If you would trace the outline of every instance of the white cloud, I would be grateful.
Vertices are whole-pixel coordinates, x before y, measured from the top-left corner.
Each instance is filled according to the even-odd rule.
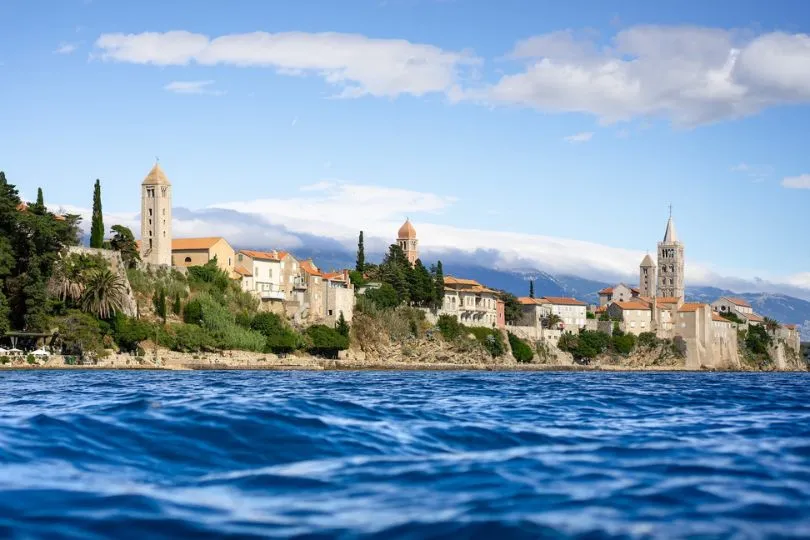
[[[210,80],[201,80],[199,81],[174,81],[167,84],[164,88],[165,90],[179,94],[220,95],[224,94],[224,91],[208,88],[216,81]]]
[[[741,162],[731,167],[731,171],[748,177],[753,182],[762,182],[770,177],[773,173],[773,167],[769,165],[751,164],[745,162]]]
[[[593,34],[577,35],[570,31],[555,32],[519,41],[509,58],[526,61],[525,69],[517,73],[504,75],[497,83],[485,89],[468,91],[464,97],[490,103],[514,104],[551,112],[581,112],[595,115],[606,123],[641,117],[665,117],[680,125],[693,125],[753,114],[768,106],[810,101],[810,37],[804,34],[768,33],[751,38],[731,30],[689,26],[636,26],[617,32],[608,46],[600,46]]]
[[[563,140],[570,143],[581,143],[585,142],[590,141],[594,134],[593,132],[582,132],[576,134],[564,137]]]
[[[54,51],[54,53],[59,54],[70,54],[76,51],[78,47],[78,44],[72,43],[62,42]]]
[[[288,32],[275,34],[263,32],[224,35],[214,38],[185,31],[173,31],[165,33],[147,32],[136,34],[102,34],[96,42],[97,56],[104,60],[164,66],[196,64],[205,65],[231,65],[243,67],[266,67],[276,69],[278,73],[288,75],[317,74],[330,84],[341,88],[340,97],[357,97],[365,95],[396,97],[401,94],[420,96],[430,93],[448,93],[459,84],[462,70],[478,64],[480,60],[467,52],[450,52],[431,45],[416,44],[399,39],[375,39],[356,34]]]
[[[337,184],[331,181],[321,181],[316,183],[302,186],[300,187],[300,191],[324,191],[333,187]]]
[[[803,174],[797,176],[789,177],[785,177],[782,181],[782,186],[786,188],[795,189],[810,189],[810,174]]]

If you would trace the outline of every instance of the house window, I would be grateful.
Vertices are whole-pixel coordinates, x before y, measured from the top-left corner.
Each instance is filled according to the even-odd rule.
[[[191,263],[192,261],[191,257],[185,257],[184,262],[187,263]]]
[[[272,269],[271,267],[269,270],[268,268],[268,276],[271,280],[273,276]]]
[[[232,262],[232,260],[229,256],[228,261],[228,266],[231,266]]]
[[[238,254],[238,261],[241,262],[243,261],[243,256],[242,254]]]

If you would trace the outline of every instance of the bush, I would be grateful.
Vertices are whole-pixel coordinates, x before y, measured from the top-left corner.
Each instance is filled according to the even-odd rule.
[[[748,348],[753,354],[768,354],[768,348],[772,342],[772,338],[764,326],[758,326],[750,325],[747,334],[745,341],[746,348]]]
[[[253,330],[262,334],[266,339],[266,346],[265,350],[277,354],[285,354],[293,351],[298,347],[300,339],[299,335],[291,329],[286,326],[279,315],[272,313],[259,313],[253,319],[251,326]]]
[[[113,321],[112,328],[112,335],[114,340],[122,351],[127,352],[135,352],[138,348],[140,343],[149,339],[155,339],[156,326],[144,320],[131,318],[119,313]]]
[[[437,326],[441,334],[446,340],[451,341],[462,335],[464,328],[457,320],[456,316],[446,315],[440,315],[437,322]]]
[[[523,363],[529,363],[533,360],[534,354],[530,346],[511,332],[508,332],[508,338],[513,355],[518,362]]]
[[[260,333],[266,337],[279,333],[285,326],[280,316],[274,313],[269,313],[263,312],[254,316],[250,326],[251,329]]]
[[[69,310],[64,317],[57,318],[54,322],[58,328],[59,338],[62,344],[62,353],[80,356],[87,354],[101,354],[104,348],[102,335],[98,320],[94,317],[77,310]]]
[[[653,349],[659,345],[659,340],[654,332],[644,332],[638,335],[637,344],[640,348],[649,349]]]
[[[188,324],[198,324],[198,325],[202,323],[202,307],[199,301],[195,299],[187,303],[183,312],[183,321]]]
[[[467,330],[474,335],[476,339],[490,354],[494,358],[503,355],[506,351],[505,344],[502,335],[499,331],[482,327],[475,327],[467,329]]]
[[[381,287],[374,289],[370,289],[365,292],[365,297],[376,305],[379,309],[392,309],[398,306],[400,303],[399,297],[396,290],[389,283],[384,283]]]
[[[10,361],[10,360],[7,356],[4,356],[0,357],[0,364],[5,365],[9,363]]]
[[[196,300],[199,304],[200,316],[200,326],[206,330],[214,340],[217,347],[223,349],[243,350],[257,352],[263,352],[266,345],[266,337],[258,332],[237,325],[235,315],[224,305],[209,294],[199,294]]]
[[[193,266],[188,268],[188,281],[192,284],[206,284],[223,293],[227,290],[230,284],[230,280],[227,274],[222,270],[218,266],[217,258],[215,257],[203,266]]]
[[[307,349],[310,354],[330,358],[336,358],[339,351],[347,349],[349,345],[349,340],[343,336],[339,334],[336,330],[325,325],[314,325],[307,328],[305,334],[309,341]]]
[[[636,337],[631,333],[626,334],[614,335],[612,338],[612,346],[615,351],[623,355],[629,355],[634,349],[636,342]]]
[[[31,365],[37,364],[37,362],[36,358],[32,355],[28,354],[26,358],[27,363]]]
[[[558,349],[571,353],[576,360],[591,359],[602,353],[607,351],[611,342],[611,338],[603,332],[584,330],[579,335],[567,334],[563,334],[558,342]]]
[[[168,329],[167,340],[166,345],[173,350],[180,352],[198,352],[215,350],[217,345],[215,339],[203,328],[199,326],[191,324],[177,324],[171,325]]]

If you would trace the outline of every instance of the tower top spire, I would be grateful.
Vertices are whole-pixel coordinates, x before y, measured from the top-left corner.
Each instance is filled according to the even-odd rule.
[[[160,166],[157,160],[155,164],[143,181],[143,185],[171,185],[167,177]]]
[[[667,223],[665,234],[663,241],[665,243],[674,243],[678,242],[678,238],[673,219],[671,213]]]

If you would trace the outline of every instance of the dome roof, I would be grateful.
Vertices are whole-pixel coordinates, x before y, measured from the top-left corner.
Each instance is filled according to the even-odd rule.
[[[400,228],[398,232],[398,239],[416,239],[416,233],[415,229],[409,220],[410,219],[406,219],[406,221]]]
[[[142,185],[171,185],[168,179],[163,171],[160,167],[157,162],[145,178]]]

